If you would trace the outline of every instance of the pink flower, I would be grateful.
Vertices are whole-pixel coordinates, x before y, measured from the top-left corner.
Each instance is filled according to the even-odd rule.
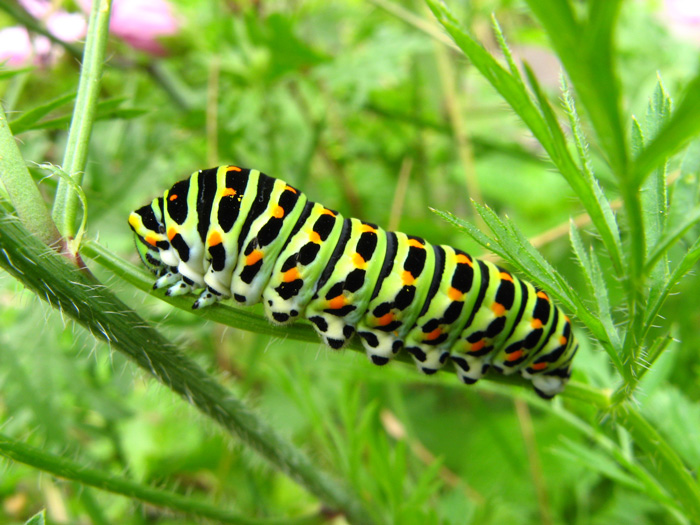
[[[38,65],[47,62],[50,56],[51,48],[50,42],[46,37],[40,36],[32,39],[26,29],[22,27],[15,26],[6,28],[0,30],[0,64],[5,63],[6,66],[13,67],[21,67],[33,62]]]
[[[177,33],[179,25],[174,15],[171,5],[165,0],[113,0],[110,23],[110,31],[133,47],[154,54],[164,54],[165,50],[157,39]],[[84,11],[89,12],[92,5],[92,0],[77,0]]]
[[[61,54],[62,50],[59,46],[53,46],[48,38],[38,35],[30,36],[26,28],[15,26],[0,30],[0,63],[4,62],[11,67],[18,67],[33,63],[37,65],[49,65]],[[87,28],[85,17],[78,13],[68,13],[64,11],[54,9],[50,0],[19,0],[19,2],[28,13],[45,23],[47,30],[56,37],[67,42],[76,42],[85,36]]]
[[[682,23],[696,25],[700,25],[700,3],[695,0],[666,0],[666,9],[671,18]]]
[[[667,23],[672,33],[682,38],[700,43],[700,3],[696,0],[665,0],[664,7]]]
[[[24,9],[35,18],[42,19],[49,14],[52,10],[51,0],[19,0],[19,2]]]
[[[0,62],[6,62],[6,65],[12,67],[19,67],[25,65],[31,58],[33,51],[31,42],[27,30],[22,27],[9,27],[4,29],[0,30]]]
[[[65,42],[75,42],[84,38],[87,31],[87,23],[83,15],[79,13],[70,13],[62,11],[57,11],[46,18],[46,28],[52,35]]]

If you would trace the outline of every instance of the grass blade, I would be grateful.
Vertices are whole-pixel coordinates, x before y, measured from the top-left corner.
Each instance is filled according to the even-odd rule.
[[[10,125],[15,135],[33,129],[33,125],[52,111],[72,101],[75,97],[75,93],[69,93],[32,109],[26,112],[17,118],[11,121]]]

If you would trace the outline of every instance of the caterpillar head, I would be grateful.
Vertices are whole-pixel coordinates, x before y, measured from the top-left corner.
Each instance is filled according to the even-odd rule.
[[[156,275],[161,275],[167,270],[167,266],[162,259],[161,250],[168,250],[170,246],[165,231],[165,227],[163,223],[163,198],[157,198],[147,205],[132,212],[129,217],[129,225],[134,232],[136,248],[145,266]]]

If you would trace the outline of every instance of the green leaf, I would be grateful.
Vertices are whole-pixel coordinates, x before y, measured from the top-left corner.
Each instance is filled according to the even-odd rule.
[[[478,43],[467,32],[460,28],[456,20],[445,6],[435,0],[426,0],[438,20],[450,34],[457,44],[481,73],[501,95],[527,126],[546,151],[554,164],[577,194],[596,227],[612,259],[616,272],[621,273],[623,266],[618,232],[611,211],[605,208],[602,193],[594,180],[585,180],[569,152],[565,137],[551,112],[551,108],[547,102],[541,109],[537,107],[526,89],[519,74],[511,74],[506,70]],[[534,75],[530,74],[532,84],[537,85]],[[540,92],[539,99],[541,104],[546,100]],[[543,117],[543,112],[547,113],[547,118]],[[504,42],[501,34],[500,40]]]
[[[124,119],[126,120],[136,118],[148,112],[149,110],[133,108],[120,108],[114,110],[98,113],[95,117],[96,121]],[[47,120],[40,122],[31,127],[30,129],[37,130],[65,129],[72,119],[70,115]]]
[[[613,53],[612,47],[614,26],[622,0],[596,0],[590,3],[588,8],[589,18],[583,22],[577,20],[568,1],[558,0],[527,0],[527,3],[545,29],[559,58],[564,66],[582,103],[588,114],[598,137],[601,147],[605,153],[614,173],[620,176],[626,176],[628,163],[626,140],[620,112],[620,92],[612,59]]]
[[[632,178],[635,185],[640,186],[651,173],[655,169],[687,143],[691,139],[700,133],[700,73],[689,82],[684,97],[676,109],[661,130],[657,133],[656,137],[647,144],[645,148],[635,159],[632,169]]]
[[[664,353],[675,340],[673,336],[669,335],[665,335],[656,338],[651,344],[643,356],[644,362],[644,366],[640,367],[638,371],[638,380],[641,381],[644,376],[652,369],[654,364]],[[647,396],[651,392],[648,381],[642,385]],[[660,378],[664,383],[670,373],[670,369],[666,369],[666,377]],[[658,367],[654,368],[655,373],[659,372]]]
[[[680,168],[680,175],[673,183],[670,188],[671,197],[670,198],[671,205],[669,208],[668,219],[666,225],[666,230],[676,229],[680,224],[684,223],[700,201],[700,141],[695,141],[690,144],[685,153]]]
[[[18,69],[5,69],[4,64],[0,64],[0,81],[9,79],[20,74],[32,71],[35,68],[31,67],[27,67]]]
[[[458,23],[446,6],[434,0],[426,0],[429,6],[438,20],[445,28],[458,46],[481,73],[503,97],[526,124],[548,152],[552,147],[548,129],[537,108],[522,84],[522,80],[516,78],[507,71],[470,35],[459,27]]]
[[[525,87],[519,70],[513,58],[511,51],[506,42],[505,37],[499,24],[494,14],[491,17],[493,29],[500,48],[509,67],[510,72],[512,76],[520,85],[524,90]]]
[[[650,458],[649,464],[657,479],[663,483],[665,487],[678,501],[690,518],[691,522],[697,523],[700,519],[700,488],[688,469],[676,452],[663,438],[652,424],[642,417],[640,413],[627,402],[617,412],[618,420],[630,433],[636,444]]]
[[[574,253],[583,271],[585,280],[591,295],[595,298],[596,308],[595,313],[600,320],[607,333],[612,346],[616,349],[620,349],[620,341],[618,332],[614,324],[611,313],[608,290],[603,274],[592,246],[590,248],[590,255],[586,250],[577,227],[573,221],[570,221],[570,239]]]
[[[689,212],[687,214],[682,222],[669,231],[664,231],[655,244],[649,251],[648,262],[647,260],[645,271],[650,273],[657,264],[662,258],[666,258],[668,251],[676,245],[678,241],[684,237],[700,220],[700,205]]]
[[[563,450],[557,451],[560,455],[565,456],[570,461],[600,474],[623,485],[635,490],[641,491],[643,488],[642,484],[634,477],[626,473],[612,458],[600,451],[582,445],[567,438],[563,438],[563,444],[567,450]]]
[[[44,508],[42,510],[27,520],[24,525],[44,525],[47,523],[46,518],[46,512]]]
[[[700,259],[700,239],[698,239],[686,253],[674,269],[662,288],[656,293],[650,296],[644,312],[644,334],[652,327],[657,316],[663,304],[677,283],[691,270]]]
[[[659,241],[665,227],[667,214],[666,166],[668,161],[664,161],[645,181],[641,188],[641,201],[647,250]],[[644,137],[648,140],[653,139],[669,118],[671,110],[671,100],[659,79],[650,101],[646,117]],[[652,258],[648,252],[646,265],[650,276],[652,288],[659,287],[667,276],[668,266],[664,251],[659,251],[657,256]]]
[[[32,109],[24,113],[20,116],[10,122],[10,127],[15,135],[26,131],[32,129],[34,124],[54,110],[74,100],[76,93],[68,93]]]

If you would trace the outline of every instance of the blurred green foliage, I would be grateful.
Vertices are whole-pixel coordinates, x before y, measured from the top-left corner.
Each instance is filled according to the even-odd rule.
[[[88,236],[135,264],[138,260],[126,222],[128,213],[196,169],[228,163],[257,168],[303,189],[311,197],[338,211],[483,255],[482,247],[430,211],[434,207],[482,224],[469,199],[485,203],[531,238],[555,229],[538,249],[583,298],[587,283],[570,250],[568,220],[585,210],[528,130],[474,66],[435,37],[444,33],[426,6],[417,0],[400,3],[431,29],[427,34],[383,0],[236,2],[180,0],[173,2],[182,24],[178,35],[167,39],[168,56],[153,58],[110,39],[83,185],[88,203]],[[247,399],[265,421],[304,450],[316,464],[350,486],[368,506],[377,523],[689,523],[692,518],[653,472],[654,456],[644,454],[626,428],[593,405],[562,397],[546,404],[527,391],[486,381],[467,389],[451,373],[424,378],[402,363],[375,369],[359,354],[232,329],[202,320],[137,291],[96,264],[88,264],[99,279],[240,398]],[[2,434],[113,475],[202,500],[252,518],[333,517],[319,500],[154,381],[125,358],[0,271],[0,420]],[[700,278],[691,272],[664,305],[654,331],[675,337],[634,391],[635,405],[694,474],[700,466],[699,358]],[[671,36],[656,3],[625,2],[616,27],[613,56],[622,97],[622,126],[631,130],[630,116],[636,114],[646,132],[657,121],[645,116],[660,75],[667,93],[677,100],[697,68],[697,47]],[[50,203],[58,182],[36,166],[46,162],[61,165],[80,64],[67,52],[54,65],[0,78],[0,97],[31,173]],[[191,519],[168,510],[45,475],[27,466],[3,460],[0,466],[0,522],[23,523],[45,507],[48,523],[190,523]],[[456,17],[490,52],[500,55],[489,17],[494,13],[517,59],[526,58],[561,123],[568,123],[560,99],[559,62],[543,30],[522,0],[449,2]],[[699,202],[700,147],[694,145],[667,165],[672,224],[682,224]],[[581,346],[573,379],[600,389],[618,389],[621,381],[600,345],[578,326]],[[627,217],[616,202],[625,195],[606,159],[614,144],[591,141],[591,164],[625,229]],[[614,266],[587,225],[580,228],[587,243],[595,246],[599,275],[611,276]],[[692,223],[669,253],[676,262],[700,234]],[[626,294],[624,283],[605,278],[613,306]],[[581,133],[593,138],[598,128],[584,117]],[[466,190],[469,173],[476,173],[478,196]],[[611,311],[617,326],[628,312]],[[0,25],[17,23],[0,12]],[[583,12],[593,2],[573,2]]]

